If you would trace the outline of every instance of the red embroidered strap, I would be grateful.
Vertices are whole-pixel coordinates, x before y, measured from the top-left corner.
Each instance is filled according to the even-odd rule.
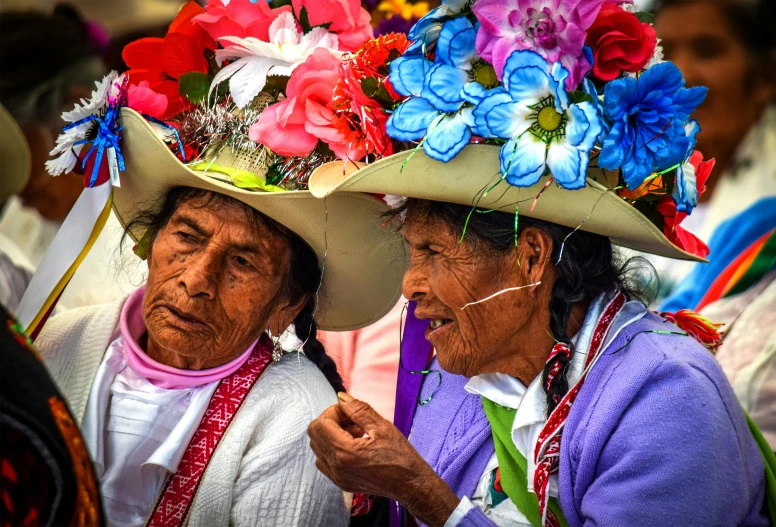
[[[550,416],[547,422],[540,433],[534,452],[536,467],[534,475],[534,490],[537,495],[542,522],[545,527],[559,527],[559,521],[547,506],[549,497],[548,491],[550,475],[558,470],[562,431],[572,406],[584,382],[589,371],[603,351],[602,345],[614,321],[624,306],[626,299],[622,293],[618,293],[605,309],[595,328],[581,378],[563,398]],[[551,358],[566,350],[554,350],[561,345],[555,345]]]
[[[361,493],[354,493],[351,508],[351,517],[363,516],[369,514],[372,509],[374,501],[374,496]]]
[[[180,462],[176,473],[168,479],[151,516],[147,523],[147,527],[176,527],[182,524],[187,515],[199,484],[212,456],[237,412],[253,386],[272,359],[272,345],[270,339],[264,334],[248,359],[235,373],[221,381],[211,399],[201,422],[190,442]]]

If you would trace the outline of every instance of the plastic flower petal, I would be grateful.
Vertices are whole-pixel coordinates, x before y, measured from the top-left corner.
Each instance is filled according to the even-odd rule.
[[[439,116],[439,112],[424,99],[420,98],[411,98],[399,106],[387,121],[386,130],[391,137],[400,141],[414,141],[419,140],[425,135],[433,121]]]
[[[547,150],[546,144],[540,139],[529,133],[525,133],[516,140],[510,140],[501,148],[500,155],[501,170],[508,183],[514,186],[525,187],[533,185],[541,178],[545,171],[545,162]]]
[[[157,94],[154,90],[150,89],[148,81],[143,81],[136,85],[129,84],[127,95],[127,106],[142,114],[160,119],[166,111],[168,104],[167,97],[162,94]]]
[[[390,63],[390,80],[397,93],[404,96],[409,96],[420,97],[426,72],[430,71],[433,63],[426,59],[421,57],[403,55]]]
[[[566,88],[573,91],[592,66],[583,51],[587,30],[595,19],[604,0],[480,0],[471,7],[481,24],[477,39],[477,50],[483,58],[493,65],[500,79],[509,56],[516,50],[532,50],[552,64],[560,62],[570,75],[566,81]]]
[[[249,0],[209,0],[205,8],[205,13],[199,15],[194,18],[194,22],[207,31],[212,38],[224,44],[221,40],[224,37],[232,37],[243,38],[252,37],[262,40],[269,40],[269,28],[272,22],[283,12],[291,12],[291,6],[283,6],[272,10],[266,2],[253,2]]]
[[[593,103],[585,102],[571,104],[563,86],[568,73],[558,62],[551,66],[545,59],[531,51],[514,51],[504,67],[503,87],[491,90],[474,109],[473,116],[477,131],[485,137],[508,139],[501,151],[501,172],[510,184],[518,186],[529,186],[537,182],[548,170],[559,184],[568,189],[578,189],[585,185],[590,152],[603,130],[599,113]]]
[[[485,95],[485,88],[474,81],[475,65],[481,62],[474,49],[476,29],[466,17],[445,21],[440,31],[433,64],[421,55],[405,55],[391,63],[389,79],[397,93],[411,97],[396,108],[387,124],[388,136],[401,141],[415,141],[425,137],[423,145],[426,152],[432,158],[446,162],[453,158],[469,141],[476,125],[470,105],[479,102]]]
[[[424,151],[431,157],[440,161],[447,162],[453,158],[468,144],[472,134],[470,128],[467,123],[467,119],[463,112],[451,115],[441,115],[433,122],[429,126],[429,131],[423,144]]]
[[[697,204],[698,198],[705,190],[705,184],[715,164],[714,158],[704,162],[702,152],[694,151],[691,156],[688,162],[683,164],[677,171],[677,175],[672,197],[678,211],[690,214]]]
[[[598,162],[601,167],[610,170],[620,168],[629,189],[638,188],[651,173],[667,169],[684,161],[694,141],[684,130],[690,115],[703,100],[708,90],[703,87],[685,88],[682,76],[675,64],[664,62],[656,65],[645,72],[638,79],[622,78],[610,82],[605,87],[603,103],[604,116],[611,126],[603,141],[603,146]]]
[[[57,137],[55,148],[50,152],[50,156],[56,156],[58,158],[46,161],[45,165],[47,170],[53,177],[69,172],[74,168],[84,144],[75,144],[85,139],[94,124],[90,121],[86,121],[65,131]],[[95,81],[96,88],[93,92],[90,100],[81,99],[80,104],[75,104],[74,109],[63,113],[61,118],[68,123],[76,123],[99,113],[107,104],[109,92],[118,75],[116,71],[112,71],[100,81]]]
[[[230,92],[237,106],[243,109],[265,87],[267,75],[289,75],[312,54],[315,49],[322,48],[336,51],[338,44],[338,36],[322,28],[316,28],[304,35],[299,30],[291,12],[282,12],[272,23],[269,29],[269,42],[265,42],[252,37],[245,38],[229,37],[222,37],[221,41],[228,45],[225,49],[216,51],[216,59],[220,66],[225,60],[234,60],[230,64],[221,69],[213,79],[210,89],[211,94],[225,79],[230,79]]]
[[[445,20],[461,12],[469,0],[443,0],[440,6],[432,10],[418,21],[412,28],[408,34],[408,38],[412,43],[406,52],[406,55],[420,55],[425,50],[435,46]]]

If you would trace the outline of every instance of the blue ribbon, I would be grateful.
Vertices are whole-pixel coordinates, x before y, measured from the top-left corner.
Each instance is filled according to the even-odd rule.
[[[92,155],[96,152],[96,156],[90,180],[89,187],[91,188],[95,185],[98,175],[100,165],[104,154],[105,148],[113,148],[116,153],[118,166],[120,171],[125,171],[125,166],[124,159],[119,146],[120,133],[124,127],[119,126],[118,120],[120,107],[118,105],[109,107],[105,115],[101,117],[96,115],[90,116],[64,127],[63,130],[66,131],[82,124],[97,121],[97,136],[93,139],[86,139],[76,142],[73,146],[83,144],[92,143],[92,146],[82,162],[82,169],[85,169],[87,162]]]
[[[172,131],[176,139],[179,151],[183,162],[186,163],[187,161],[184,148],[179,136],[178,132],[176,128],[154,117],[145,114],[141,114],[143,118],[147,120]]]

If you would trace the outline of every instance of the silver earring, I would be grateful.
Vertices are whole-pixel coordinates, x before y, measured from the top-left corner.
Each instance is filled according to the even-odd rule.
[[[267,332],[270,336],[271,340],[273,344],[272,357],[272,361],[276,362],[280,361],[285,352],[280,341],[280,337],[276,337],[272,335],[268,328]]]

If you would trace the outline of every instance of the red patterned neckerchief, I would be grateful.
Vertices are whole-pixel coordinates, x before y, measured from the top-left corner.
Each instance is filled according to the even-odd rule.
[[[562,432],[572,406],[591,368],[595,363],[603,351],[603,343],[614,321],[626,302],[626,296],[619,292],[606,307],[598,321],[592,337],[581,378],[560,401],[539,434],[534,454],[536,469],[534,475],[534,489],[539,502],[539,509],[542,519],[542,524],[546,527],[559,527],[559,522],[554,514],[548,507],[549,494],[548,490],[550,475],[558,471]],[[559,354],[566,354],[570,356],[570,350],[566,344],[560,343],[554,346],[547,362]],[[556,362],[557,367],[551,370],[548,377],[550,383],[553,376],[558,374],[560,367]]]
[[[272,359],[272,345],[270,339],[264,334],[245,363],[233,374],[221,380],[209,403],[205,413],[182,458],[175,474],[168,479],[146,525],[148,527],[176,527],[182,524],[188,513],[204,473],[216,449],[233,419],[253,386]]]

